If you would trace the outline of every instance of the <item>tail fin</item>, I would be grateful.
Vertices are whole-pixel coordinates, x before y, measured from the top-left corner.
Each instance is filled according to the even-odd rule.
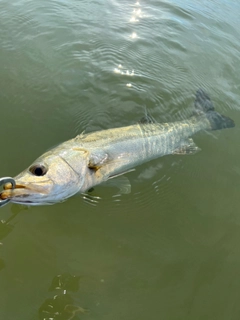
[[[234,121],[230,118],[223,115],[215,111],[214,112],[214,107],[212,102],[207,94],[201,89],[199,89],[196,93],[196,97],[194,105],[195,105],[195,114],[199,115],[203,115],[204,114],[207,118],[209,122],[210,127],[208,128],[211,130],[219,130],[221,129],[234,127],[235,125]]]

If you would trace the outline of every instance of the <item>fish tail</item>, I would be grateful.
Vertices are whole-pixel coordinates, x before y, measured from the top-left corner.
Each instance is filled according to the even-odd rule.
[[[211,101],[209,96],[201,89],[199,89],[196,94],[195,104],[195,109],[194,113],[197,115],[203,115],[207,118],[208,122],[208,129],[211,130],[220,130],[222,129],[234,127],[235,125],[234,121],[230,118],[223,115],[215,111],[212,101]]]

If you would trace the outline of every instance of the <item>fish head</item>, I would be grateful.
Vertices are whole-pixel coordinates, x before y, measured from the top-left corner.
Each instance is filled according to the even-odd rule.
[[[0,199],[2,200],[9,199],[11,202],[28,205],[40,205],[53,204],[57,202],[60,202],[73,195],[79,191],[84,183],[85,173],[87,166],[86,153],[72,150],[62,150],[59,152],[47,152],[32,163],[29,167],[14,178],[16,185],[13,189],[11,183],[7,183],[4,187],[4,189],[0,194]]]

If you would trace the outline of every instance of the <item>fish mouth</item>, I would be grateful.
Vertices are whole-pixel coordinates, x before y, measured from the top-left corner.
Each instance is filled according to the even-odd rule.
[[[29,196],[29,192],[26,192],[26,186],[20,184],[16,184],[14,188],[13,189],[11,183],[7,183],[3,188],[3,190],[0,194],[0,200],[1,200],[3,204],[8,202],[12,200],[17,198],[19,200],[17,201],[22,203],[22,202],[26,203],[27,202],[32,202],[23,198],[25,198]]]
[[[16,184],[14,188],[13,187],[11,183],[7,183],[3,186],[3,190],[0,194],[0,198],[1,200],[5,200],[11,198],[14,194],[15,196],[16,190],[17,188],[17,190],[21,189],[25,189],[27,187],[21,184]]]
[[[27,187],[22,184],[16,184],[13,189],[13,185],[12,184],[8,182],[9,183],[6,183],[3,187],[4,190],[13,190],[17,188],[17,189],[20,188],[25,188]]]
[[[13,189],[13,187],[11,183],[6,183],[3,187],[3,191],[0,192],[0,202],[2,202],[2,205],[10,201],[14,203],[29,204],[38,204],[41,197],[45,196],[48,194],[49,190],[42,185],[25,184],[17,181]]]
[[[0,192],[0,207],[3,206],[9,202],[9,201],[16,196],[16,189],[18,194],[19,192],[19,190],[25,190],[26,187],[24,185],[20,184],[16,184],[15,183],[14,188],[12,183],[7,183],[3,186],[3,190],[4,191]],[[21,200],[21,197],[20,198]]]

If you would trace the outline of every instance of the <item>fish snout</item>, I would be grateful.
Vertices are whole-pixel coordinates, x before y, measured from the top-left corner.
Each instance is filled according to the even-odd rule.
[[[27,182],[23,182],[19,180],[15,180],[11,179],[15,182],[10,181],[10,182],[7,181],[4,185],[2,182],[3,188],[3,189],[0,193],[0,207],[4,205],[10,201],[14,203],[21,203],[30,204],[34,202],[40,198],[45,197],[48,195],[52,188],[52,182],[46,181],[46,180],[39,183]]]
[[[23,190],[27,187],[21,184],[17,184],[13,185],[11,182],[7,182],[7,183],[3,185],[3,190],[4,191],[0,192],[0,200],[4,200],[9,199],[9,200],[17,194],[15,193],[21,193],[21,191],[19,192],[20,189]]]

